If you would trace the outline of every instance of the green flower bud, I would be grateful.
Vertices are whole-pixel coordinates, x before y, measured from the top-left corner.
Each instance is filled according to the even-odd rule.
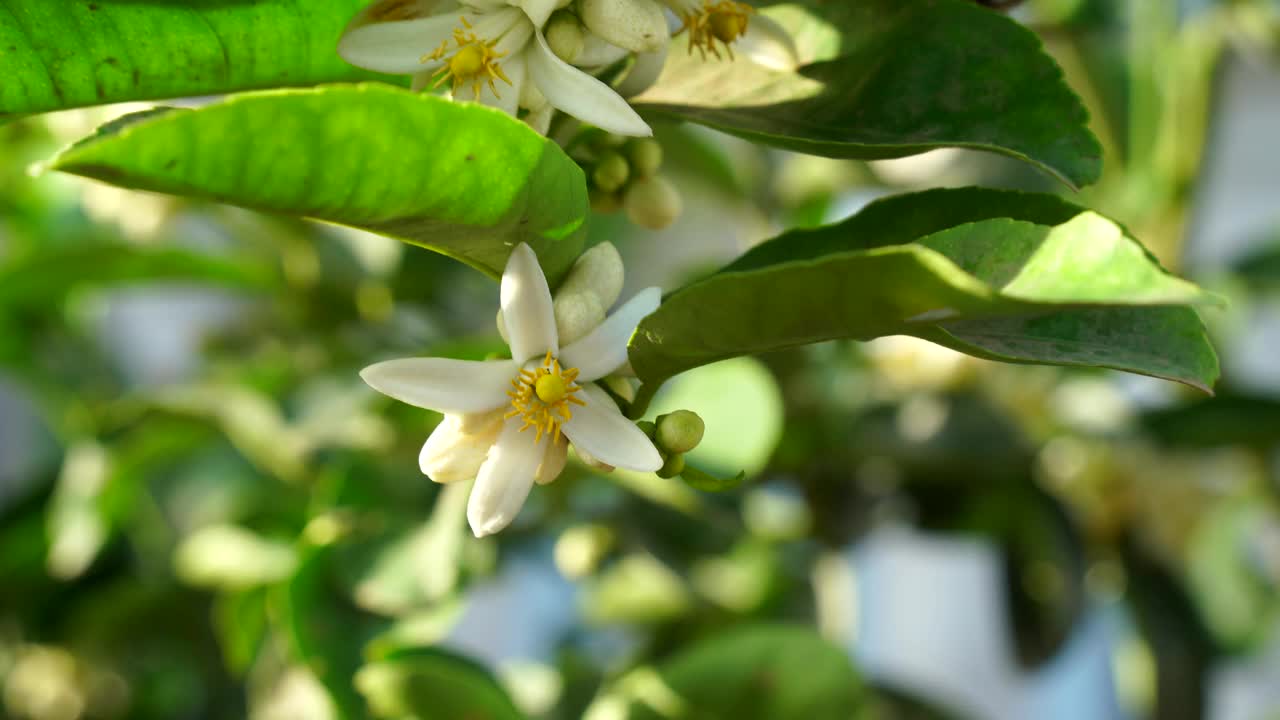
[[[641,421],[636,423],[637,427],[648,436],[651,440],[655,438],[656,426],[654,422],[650,421]]]
[[[565,11],[554,13],[544,28],[545,37],[550,48],[559,58],[570,64],[574,63],[582,52],[585,42],[583,29],[577,18],[572,13]]]
[[[637,225],[653,230],[661,230],[669,226],[679,217],[683,210],[681,197],[672,184],[661,175],[655,175],[651,177],[638,179],[629,186],[623,197],[623,204],[629,218]]]
[[[662,165],[663,159],[663,149],[660,143],[650,138],[634,140],[629,146],[628,153],[632,168],[636,175],[640,177],[648,177],[654,175]]]
[[[672,453],[666,460],[663,466],[656,473],[659,477],[667,479],[676,477],[684,471],[685,465],[684,455],[677,453]]]
[[[607,192],[615,192],[625,185],[630,176],[630,168],[625,158],[619,153],[611,152],[601,158],[593,172],[592,178],[596,187]]]
[[[667,22],[660,5],[650,0],[582,0],[580,7],[582,22],[590,31],[615,46],[637,52],[651,52],[663,46],[669,39]]]
[[[609,214],[617,212],[622,208],[622,204],[620,196],[616,193],[612,192],[606,192],[596,187],[592,187],[589,192],[590,205],[593,211],[603,214]]]
[[[703,420],[694,412],[687,410],[680,410],[675,412],[659,417],[656,424],[656,432],[655,439],[659,447],[673,454],[679,454],[691,451],[700,443],[704,435],[705,427]]]
[[[608,242],[603,242],[593,247],[582,254],[574,264],[556,293],[565,295],[586,292],[594,294],[600,301],[603,308],[607,309],[617,301],[623,286],[625,271],[621,256],[615,246]]]
[[[578,292],[576,293],[559,293],[553,302],[553,307],[559,340],[562,345],[567,345],[584,336],[605,320],[605,310],[597,296],[588,292]]]

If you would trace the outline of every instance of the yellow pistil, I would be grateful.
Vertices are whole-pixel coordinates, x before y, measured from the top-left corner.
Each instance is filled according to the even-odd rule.
[[[494,51],[497,40],[485,41],[471,32],[472,26],[465,17],[459,17],[463,27],[455,28],[453,39],[444,41],[438,49],[422,57],[422,62],[445,60],[443,66],[434,74],[432,87],[437,87],[447,79],[452,79],[452,90],[455,94],[459,88],[468,82],[472,83],[474,94],[478,97],[483,84],[487,83],[495,96],[500,95],[494,81],[499,78],[508,84],[513,84],[503,71],[499,60],[507,54]],[[451,42],[455,50],[450,54]]]
[[[543,433],[550,435],[558,442],[562,424],[572,418],[571,404],[582,405],[586,403],[575,395],[582,388],[573,382],[580,372],[575,368],[564,369],[549,351],[542,365],[533,370],[523,370],[512,380],[513,390],[508,392],[513,409],[506,414],[506,418],[520,418],[524,421],[520,431],[533,427],[536,433],[535,442],[539,442]]]
[[[721,60],[721,55],[716,43],[722,44],[730,59],[734,59],[731,44],[738,40],[748,29],[750,17],[755,11],[752,7],[733,0],[705,0],[700,10],[682,16],[683,25],[680,31],[687,31],[689,35],[689,50],[691,54],[696,47],[705,60],[708,52]]]

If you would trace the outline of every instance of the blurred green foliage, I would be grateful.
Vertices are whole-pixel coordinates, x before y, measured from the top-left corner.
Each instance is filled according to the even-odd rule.
[[[1280,610],[1280,424],[1276,399],[1226,375],[1215,399],[1164,386],[1150,404],[1107,372],[989,364],[909,338],[829,343],[712,365],[681,377],[654,404],[655,413],[690,407],[707,420],[706,438],[687,461],[718,478],[746,469],[747,484],[726,493],[703,493],[683,482],[618,472],[606,478],[579,463],[537,494],[510,532],[479,541],[465,531],[465,486],[434,486],[418,474],[414,458],[437,417],[374,396],[356,374],[376,358],[426,353],[479,358],[497,346],[491,282],[453,260],[341,228],[111,188],[27,169],[119,111],[76,111],[0,125],[0,714],[24,720],[385,717],[462,718],[939,718],[960,716],[862,675],[849,660],[839,618],[824,610],[831,558],[878,528],[907,525],[950,536],[983,538],[998,549],[1017,659],[1031,669],[1057,656],[1089,608],[1122,605],[1151,663],[1138,666],[1138,717],[1203,718],[1209,673],[1222,658],[1242,657],[1273,639]],[[1111,214],[1176,266],[1214,112],[1214,72],[1227,47],[1276,48],[1277,26],[1262,2],[1211,2],[1181,17],[1160,0],[1039,0],[1024,10],[1089,104],[1109,162],[1087,202]],[[671,170],[688,195],[768,224],[818,224],[850,192],[913,187],[949,172],[995,185],[1046,190],[1046,179],[998,158],[966,155],[937,170],[787,156],[675,126],[659,128]],[[444,647],[490,582],[515,560],[548,557],[578,588],[573,626],[555,629],[553,660],[533,666],[484,667]],[[675,242],[596,220],[591,232],[618,242],[633,271],[670,280],[699,274],[725,257],[678,255]],[[1237,313],[1276,304],[1274,255],[1260,254],[1220,280]],[[486,640],[539,624],[541,606],[532,603]],[[128,316],[136,298],[167,312]]]

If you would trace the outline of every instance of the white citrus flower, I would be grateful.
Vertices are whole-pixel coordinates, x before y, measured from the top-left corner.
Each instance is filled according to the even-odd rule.
[[[542,31],[552,13],[569,0],[465,0],[461,2],[419,3],[404,11],[399,3],[378,3],[355,17],[337,47],[340,55],[353,65],[384,73],[414,75],[416,89],[448,83],[456,100],[475,100],[514,115],[522,107],[530,111],[527,121],[544,134],[553,107],[612,133],[631,136],[650,136],[652,131],[627,102],[608,85],[559,58],[549,46]]]
[[[609,465],[645,472],[658,471],[664,462],[648,437],[623,416],[607,394],[593,383],[627,362],[627,344],[639,321],[659,307],[659,288],[642,290],[587,335],[563,348],[559,344],[551,294],[534,252],[525,243],[514,248],[501,278],[500,299],[512,359],[480,362],[438,358],[397,359],[372,365],[360,373],[365,382],[381,393],[415,406],[446,413],[446,419],[425,443],[420,460],[424,472],[438,481],[462,479],[474,470],[476,482],[468,503],[468,519],[475,534],[480,537],[501,531],[516,517],[536,479],[547,483],[564,467],[566,446],[562,438]]]
[[[719,58],[720,51],[716,44],[718,41],[732,59],[733,55],[731,46],[747,32],[754,9],[750,6],[735,0],[659,0],[666,6],[683,22],[681,30],[688,33],[689,51],[697,48],[704,58],[709,53]]]

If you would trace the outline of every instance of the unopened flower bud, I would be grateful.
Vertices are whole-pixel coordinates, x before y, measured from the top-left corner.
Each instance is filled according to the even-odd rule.
[[[596,295],[589,292],[562,293],[558,294],[553,302],[553,307],[559,341],[563,345],[569,344],[583,337],[605,320],[605,309]]]
[[[667,42],[669,36],[666,19],[659,5],[651,0],[582,0],[580,7],[582,21],[591,31],[613,45],[636,52],[647,52],[654,51]]]
[[[662,416],[657,420],[655,439],[661,449],[674,454],[681,454],[693,450],[701,441],[704,435],[705,427],[703,420],[694,412],[687,410],[681,410]]]
[[[593,186],[589,191],[589,195],[590,205],[593,211],[603,214],[610,214],[619,211],[622,207],[622,203],[620,195],[615,192],[606,192]]]
[[[676,477],[684,471],[685,465],[684,455],[677,453],[672,453],[667,458],[663,466],[656,473],[659,477],[667,479]]]
[[[615,246],[608,242],[603,242],[584,252],[573,265],[558,291],[557,295],[567,295],[579,293],[592,293],[599,299],[602,307],[607,309],[617,301],[622,289],[625,273],[622,258]]]
[[[592,178],[596,187],[607,192],[613,192],[618,190],[626,183],[630,176],[630,166],[620,153],[611,152],[601,158],[593,172]]]
[[[582,53],[585,42],[583,29],[577,18],[571,12],[561,11],[553,15],[544,29],[545,37],[550,48],[559,58],[570,64],[574,63]]]
[[[623,204],[629,218],[636,224],[652,230],[660,230],[670,226],[681,215],[683,208],[682,199],[673,185],[661,175],[655,175],[651,177],[637,179],[627,189],[623,198]]]
[[[639,177],[648,177],[654,175],[661,167],[663,160],[663,149],[660,143],[650,138],[636,139],[628,146],[628,156],[630,160],[632,171]]]

